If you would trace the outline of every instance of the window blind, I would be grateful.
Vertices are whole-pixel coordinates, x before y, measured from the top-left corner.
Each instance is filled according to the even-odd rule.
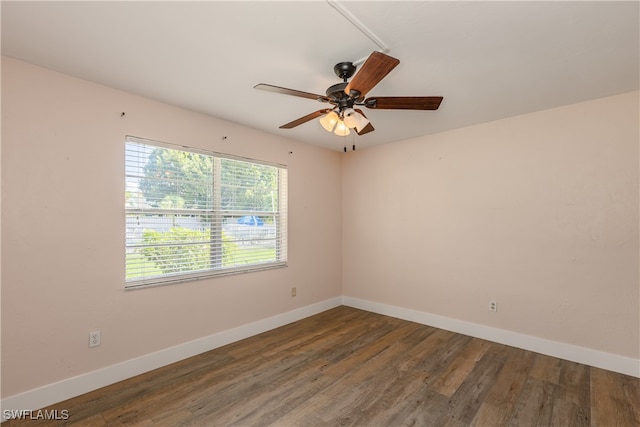
[[[125,171],[126,185],[125,204],[126,226],[126,287],[131,288],[177,282],[224,274],[234,274],[285,266],[287,261],[287,167],[165,144],[129,136],[125,143]]]

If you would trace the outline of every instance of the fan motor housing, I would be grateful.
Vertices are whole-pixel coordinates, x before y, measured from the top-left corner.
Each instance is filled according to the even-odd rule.
[[[353,108],[357,98],[354,98],[345,93],[345,89],[348,83],[344,82],[330,86],[326,91],[326,95],[332,100],[331,103],[339,107],[341,112],[344,108]]]
[[[332,98],[333,99],[339,100],[347,97],[347,95],[344,91],[348,83],[346,82],[342,82],[344,83],[339,83],[331,86],[326,90],[326,94],[327,96]]]

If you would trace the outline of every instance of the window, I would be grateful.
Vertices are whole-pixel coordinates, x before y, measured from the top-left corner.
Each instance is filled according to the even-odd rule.
[[[287,169],[280,165],[274,165],[150,141],[127,136],[125,155],[126,192],[125,199],[126,227],[126,288],[131,288],[190,280],[224,274],[231,274],[287,266]]]

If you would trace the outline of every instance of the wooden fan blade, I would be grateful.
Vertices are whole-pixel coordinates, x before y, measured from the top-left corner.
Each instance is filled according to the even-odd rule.
[[[289,123],[283,125],[278,128],[282,129],[290,129],[302,124],[319,117],[332,111],[332,109],[322,109],[304,116]]]
[[[329,102],[330,100],[326,96],[295,90],[272,85],[261,83],[254,86],[255,89],[263,90],[282,94],[289,95],[311,99],[316,100],[323,102]]]
[[[379,83],[386,75],[398,65],[400,61],[397,59],[376,51],[374,51],[367,59],[359,70],[344,90],[347,95],[350,95],[351,90],[356,90],[363,96]]]
[[[375,129],[371,123],[370,121],[361,131],[358,132],[357,131],[358,135],[363,135],[370,132],[375,130]],[[365,114],[359,109],[355,109],[356,113],[357,112],[366,118],[367,118]]]
[[[367,108],[374,109],[395,109],[418,110],[437,110],[444,97],[438,96],[432,96],[430,97],[373,97],[365,100],[364,104]]]

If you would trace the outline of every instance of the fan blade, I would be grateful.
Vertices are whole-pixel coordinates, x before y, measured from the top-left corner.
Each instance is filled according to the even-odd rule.
[[[365,100],[364,104],[367,108],[374,109],[395,109],[418,110],[437,110],[444,97],[438,96],[433,96],[431,97],[373,97]]]
[[[302,124],[319,117],[330,112],[333,109],[323,109],[309,114],[298,119],[283,125],[278,128],[282,129],[290,129]]]
[[[330,100],[325,96],[306,92],[285,88],[267,84],[261,83],[254,86],[255,89],[258,89],[277,93],[301,97],[316,100],[323,102],[329,102]]]
[[[370,121],[361,131],[358,132],[357,131],[358,135],[363,135],[370,132],[375,130],[375,129],[371,123]],[[357,112],[366,118],[367,118],[365,114],[359,109],[355,109],[356,113]]]
[[[374,51],[367,59],[364,63],[361,68],[349,83],[344,91],[348,96],[352,90],[356,90],[363,96],[379,83],[386,75],[398,65],[400,61],[397,59],[376,51]]]

